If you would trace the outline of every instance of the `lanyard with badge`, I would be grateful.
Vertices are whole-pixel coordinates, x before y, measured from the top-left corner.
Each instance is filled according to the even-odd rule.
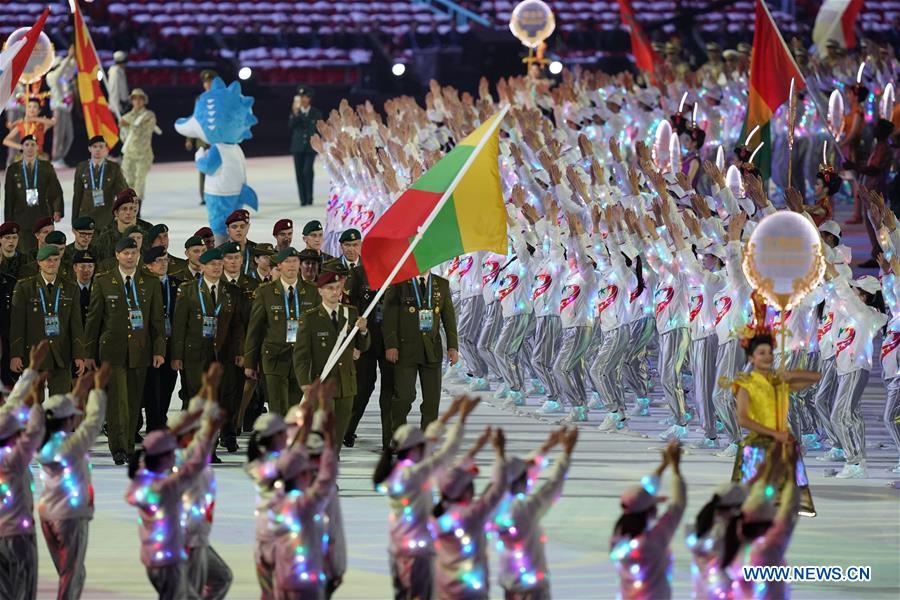
[[[198,281],[198,293],[200,301],[202,320],[202,334],[204,338],[215,338],[217,331],[217,319],[222,307],[222,302],[220,301],[216,307],[213,316],[208,316],[206,313],[205,303],[202,291],[202,279]]]
[[[129,296],[127,285],[123,284],[126,302],[128,306],[129,319],[132,330],[138,331],[144,329],[144,325],[143,314],[139,304],[136,285],[133,276],[131,282],[131,287],[133,296]],[[132,303],[132,297],[134,301],[134,306]]]
[[[60,297],[60,286],[57,285],[53,311],[52,314],[48,314],[43,287],[39,285],[38,289],[44,316],[45,334],[48,337],[55,337],[60,335],[60,323],[58,314]]]
[[[416,304],[418,308],[419,326],[419,330],[424,332],[431,331],[433,327],[433,320],[434,314],[431,306],[432,296],[432,278],[429,273],[427,287],[427,296],[425,308],[423,306],[419,292],[419,283],[416,279],[413,283],[413,287],[416,298]]]
[[[25,193],[26,203],[28,207],[33,207],[37,206],[39,201],[38,182],[38,161],[34,160],[33,176],[30,188],[29,188],[26,163],[23,159],[22,162],[23,177],[25,184]]]
[[[296,286],[294,286],[294,303],[295,307],[294,318],[292,318],[288,302],[288,294],[287,290],[284,290],[284,304],[286,316],[286,343],[296,343],[298,328],[300,310],[299,303],[298,291]]]
[[[89,165],[93,206],[96,208],[104,206],[105,201],[102,187],[106,163],[105,159],[100,167],[99,178],[99,187],[95,186],[94,168],[93,161],[89,161]]]

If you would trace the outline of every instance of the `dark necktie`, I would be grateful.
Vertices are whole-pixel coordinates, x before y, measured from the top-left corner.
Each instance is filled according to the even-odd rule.
[[[90,300],[90,288],[86,286],[80,289],[80,304],[83,311],[89,306]]]
[[[291,316],[289,312],[293,309],[295,302],[295,295],[293,286],[289,286],[288,291],[288,303],[289,317]],[[300,315],[295,315],[296,318]]]
[[[169,297],[168,299],[167,281],[161,281],[161,289],[163,301],[164,310],[166,314],[165,316],[168,316],[168,303]]]
[[[52,282],[48,282],[50,283],[47,283],[48,296],[52,297],[54,289],[54,286]]]
[[[420,296],[424,302],[427,302],[426,293],[427,295],[427,290],[425,281],[425,277],[419,277],[418,282],[419,280],[419,284]]]
[[[198,280],[200,279],[201,275],[200,271],[199,273],[198,271],[194,276],[195,279]]]
[[[132,279],[131,276],[126,276],[125,281],[125,286],[126,300],[129,300],[130,296],[129,295],[131,288],[132,283]]]
[[[338,317],[337,310],[333,310],[331,313],[331,317],[332,323],[336,331],[338,328]]]
[[[214,307],[217,303],[216,292],[216,286],[215,284],[210,287],[210,292],[212,300]]]
[[[271,280],[271,276],[268,275],[263,278],[264,282],[270,282]]]

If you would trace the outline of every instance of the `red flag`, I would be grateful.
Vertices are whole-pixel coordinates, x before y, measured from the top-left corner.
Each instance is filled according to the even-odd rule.
[[[103,136],[109,148],[113,148],[119,141],[117,124],[110,110],[105,96],[101,88],[98,74],[100,70],[100,63],[89,32],[84,22],[76,0],[72,3],[75,31],[75,53],[78,72],[77,78],[88,138],[98,135]]]
[[[857,43],[855,28],[856,21],[863,6],[864,0],[826,0],[822,4],[816,17],[812,38],[817,48],[817,53],[821,56],[825,56],[827,52],[827,46],[830,41],[835,41],[843,48],[854,48]]]
[[[651,80],[654,80],[655,65],[659,62],[659,58],[647,39],[639,23],[636,21],[633,9],[629,0],[618,0],[623,25],[629,30],[631,39],[632,49],[636,64],[639,69],[649,74]]]
[[[0,113],[4,109],[17,84],[32,53],[49,13],[50,8],[46,8],[35,24],[24,36],[8,46],[0,55]]]

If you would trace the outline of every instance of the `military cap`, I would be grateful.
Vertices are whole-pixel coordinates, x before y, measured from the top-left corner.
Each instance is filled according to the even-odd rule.
[[[291,246],[282,250],[275,255],[274,260],[275,264],[280,264],[284,260],[291,257],[301,257],[301,253]]]
[[[351,242],[361,240],[361,236],[360,232],[356,229],[351,228],[346,230],[340,235],[339,240],[340,243]]]
[[[49,233],[45,238],[45,244],[66,244],[66,237],[63,232],[58,230],[54,230]]]
[[[96,225],[95,221],[92,217],[86,216],[80,216],[73,220],[72,229],[75,231],[93,231]]]
[[[161,246],[156,246],[150,248],[144,252],[144,263],[151,264],[158,259],[167,255],[166,249]]]
[[[201,256],[199,260],[201,264],[206,264],[214,260],[223,260],[223,253],[221,249],[217,248],[213,248],[205,251]]]
[[[314,232],[323,230],[321,222],[317,220],[311,220],[304,225],[302,232],[303,235],[308,235]]]
[[[58,248],[55,245],[49,244],[38,250],[37,255],[37,260],[41,261],[53,256],[58,256],[60,253]]]
[[[117,211],[122,205],[129,203],[138,203],[138,198],[136,192],[130,188],[126,188],[117,194],[115,201],[112,208],[113,212]]]
[[[96,264],[96,259],[92,253],[88,250],[75,250],[73,257],[73,264]]]
[[[129,236],[135,233],[140,233],[143,237],[144,231],[140,226],[136,225],[131,225],[125,230],[124,235]]]
[[[130,98],[132,98],[137,96],[142,97],[146,102],[150,101],[146,93],[140,88],[136,88],[132,90],[130,94]]]
[[[16,223],[11,221],[9,221],[0,225],[0,237],[13,234],[18,234],[20,230],[20,226]]]
[[[249,223],[250,219],[249,211],[245,209],[237,209],[228,216],[225,221],[226,226],[231,224],[235,222],[243,221]]]
[[[188,238],[187,239],[184,244],[184,248],[187,249],[197,246],[205,246],[205,245],[201,237],[195,235]]]
[[[331,283],[340,281],[341,277],[337,272],[325,270],[318,277],[316,281],[316,286],[320,288]]]
[[[154,241],[160,234],[169,232],[167,225],[160,223],[151,227],[147,235],[150,242]]]
[[[350,273],[349,268],[339,259],[333,259],[323,263],[322,268],[323,272],[331,272],[335,273],[341,277],[348,277]]]
[[[240,245],[236,242],[230,241],[232,242],[227,242],[219,246],[217,250],[220,250],[223,255],[227,254],[231,254],[240,253]]]
[[[38,233],[42,229],[48,226],[52,226],[54,223],[53,218],[48,216],[49,217],[44,217],[37,220],[36,221],[33,227],[33,233]]]
[[[304,96],[312,97],[313,96],[313,92],[311,88],[302,85],[297,87],[297,95]]]
[[[274,236],[280,232],[289,229],[293,229],[293,224],[292,220],[288,219],[280,219],[274,224],[272,234]]]
[[[88,145],[89,147],[95,144],[100,143],[106,143],[105,138],[101,135],[95,135],[88,140]]]
[[[203,239],[211,237],[214,237],[214,234],[210,227],[206,226],[208,227],[203,227],[197,230],[193,235],[196,237]]]
[[[272,256],[276,253],[273,245],[268,243],[258,243],[250,249],[254,256]]]
[[[138,247],[136,240],[126,235],[124,236],[116,243],[115,250],[117,253],[125,250],[132,249],[137,249]]]
[[[316,251],[308,248],[305,248],[297,254],[301,261],[302,262],[308,260],[316,261],[316,262],[320,261],[321,257]]]

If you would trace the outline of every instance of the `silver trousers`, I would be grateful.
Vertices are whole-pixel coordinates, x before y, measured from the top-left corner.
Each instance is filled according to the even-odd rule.
[[[840,441],[848,464],[857,464],[866,458],[865,439],[865,425],[861,410],[861,399],[870,374],[868,370],[860,369],[850,373],[837,376],[837,389],[831,415],[831,421]]]
[[[629,324],[630,334],[630,341],[623,371],[623,380],[625,385],[634,393],[637,398],[649,398],[651,385],[650,368],[648,359],[649,349],[656,333],[655,319],[651,317],[644,317]]]
[[[0,597],[4,600],[35,600],[37,591],[37,583],[38,565],[36,537],[33,533],[20,535],[0,537]]]
[[[526,313],[505,318],[501,322],[501,329],[493,349],[493,354],[499,370],[499,374],[512,391],[524,391],[524,381],[523,370],[520,366],[521,358],[520,354],[533,317],[533,313]]]
[[[520,365],[523,376],[526,380],[538,378],[537,370],[534,363],[536,323],[537,319],[532,312],[527,329],[525,333],[521,351],[519,355]]]
[[[499,377],[500,369],[493,353],[493,349],[500,334],[502,322],[502,311],[499,302],[494,302],[486,307],[484,317],[480,325],[480,334],[477,340],[477,348],[478,354],[483,362],[486,366],[489,373]]]
[[[713,401],[713,396],[716,385],[716,362],[718,346],[717,336],[714,334],[691,342],[691,370],[693,374],[693,386],[694,402],[697,408],[700,421],[707,439],[713,439],[717,438],[716,429],[716,413]]]
[[[798,439],[805,433],[810,433],[815,431],[814,409],[812,409],[812,400],[814,396],[808,393],[808,389],[801,392],[790,392],[789,397],[788,422],[789,428],[793,436]],[[787,370],[811,370],[815,356],[811,356],[804,351],[795,350],[788,354],[785,366]]]
[[[821,376],[814,402],[819,424],[832,447],[841,448],[841,441],[832,420],[832,415],[837,388],[837,378],[835,357],[821,361]]]
[[[883,418],[884,424],[891,438],[895,445],[895,449],[900,453],[900,423],[897,422],[900,417],[900,375],[885,382],[886,388],[886,403]]]
[[[687,328],[678,328],[660,335],[659,366],[660,378],[664,396],[677,425],[684,426],[686,422],[685,417],[685,396],[681,379],[681,373],[685,364],[690,343],[690,336]]]
[[[585,371],[584,356],[590,344],[592,335],[592,326],[578,326],[563,329],[562,338],[558,352],[553,364],[553,370],[559,379],[563,398],[573,407],[586,406]]]
[[[724,432],[728,439],[729,443],[738,443],[742,437],[741,429],[738,423],[735,400],[730,383],[742,369],[746,361],[746,355],[738,340],[732,339],[719,346],[716,355],[716,384],[713,396],[713,403],[718,419],[724,424]],[[724,382],[725,386],[718,385],[719,381]]]
[[[624,411],[626,407],[625,402],[625,392],[623,384],[623,369],[628,352],[631,336],[631,332],[628,326],[623,326],[600,334],[600,342],[596,352],[591,360],[588,373],[594,388],[598,393],[607,411],[611,412]]]
[[[186,566],[182,561],[174,564],[161,567],[150,567],[146,569],[149,580],[157,592],[159,600],[200,600],[197,594],[187,583]]]
[[[190,548],[188,555],[187,572],[188,586],[204,600],[220,600],[225,598],[230,588],[233,578],[233,573],[218,553],[209,545]]]
[[[536,318],[533,355],[532,361],[537,377],[545,389],[547,397],[552,400],[559,400],[561,393],[561,387],[558,379],[554,374],[553,367],[561,342],[561,320],[559,316],[552,315]]]
[[[55,521],[41,521],[41,526],[48,550],[59,577],[57,600],[76,600],[81,597],[86,577],[86,571],[84,563],[88,541],[89,526],[90,518],[77,518]]]
[[[476,377],[487,377],[487,365],[482,359],[478,352],[478,338],[482,329],[485,307],[481,296],[473,296],[460,301],[458,331],[458,339],[462,357],[471,373]]]
[[[53,112],[56,120],[53,130],[52,161],[64,160],[72,144],[74,137],[74,132],[72,110],[66,110],[58,109]]]

